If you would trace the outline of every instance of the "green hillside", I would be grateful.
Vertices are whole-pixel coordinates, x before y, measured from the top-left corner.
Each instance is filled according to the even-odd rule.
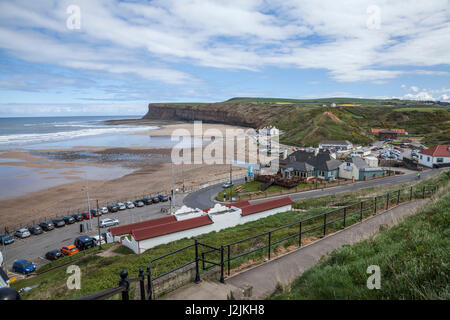
[[[334,251],[320,263],[309,269],[286,288],[279,287],[271,298],[284,300],[317,299],[373,299],[394,300],[439,299],[448,300],[450,296],[450,275],[449,271],[450,251],[450,197],[448,183],[448,175],[441,175],[442,182],[448,185],[438,193],[437,199],[433,200],[418,212],[397,225],[378,233],[369,239],[350,246],[348,245]],[[370,275],[366,271],[370,265],[380,266],[380,289],[369,290],[366,285],[367,280]]]

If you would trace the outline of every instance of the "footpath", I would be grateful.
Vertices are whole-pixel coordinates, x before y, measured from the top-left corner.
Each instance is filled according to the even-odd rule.
[[[226,279],[224,284],[212,281],[203,281],[197,284],[192,283],[164,296],[163,300],[226,300],[231,292],[236,293],[245,288],[251,288],[251,295],[248,299],[264,299],[274,291],[278,284],[287,285],[298,277],[309,268],[318,263],[321,257],[344,245],[350,245],[368,238],[376,233],[382,227],[396,224],[406,216],[413,213],[424,205],[429,199],[417,200],[398,205],[380,214],[370,217],[347,228],[326,236],[321,239],[259,265],[236,274]]]

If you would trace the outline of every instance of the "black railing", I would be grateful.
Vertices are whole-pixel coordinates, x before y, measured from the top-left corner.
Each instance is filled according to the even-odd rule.
[[[411,187],[389,192],[381,196],[365,199],[340,208],[281,226],[262,233],[216,247],[202,243],[194,238],[194,243],[149,260],[146,272],[140,269],[137,278],[129,279],[127,270],[122,270],[118,287],[109,289],[80,298],[77,300],[98,300],[107,299],[121,293],[123,300],[128,300],[130,283],[139,283],[140,300],[153,299],[153,282],[195,263],[195,282],[200,282],[200,261],[202,264],[202,270],[205,271],[215,267],[220,267],[220,282],[224,283],[225,266],[229,277],[232,261],[263,250],[267,250],[267,260],[271,259],[272,248],[283,242],[298,238],[298,247],[302,246],[302,236],[310,232],[320,237],[326,236],[330,225],[341,223],[340,229],[343,229],[355,223],[350,220],[362,221],[367,215],[375,215],[382,210],[387,210],[393,206],[414,199],[423,199],[435,193],[438,187],[434,185],[428,185],[415,190]],[[194,248],[193,259],[160,274],[152,276],[152,265],[156,262],[177,253],[185,251]],[[233,247],[252,240],[262,244],[256,247],[248,245],[252,249],[232,255]],[[281,239],[273,239],[277,232],[291,228],[297,230]],[[206,256],[214,253],[219,254],[216,261]],[[147,277],[147,290],[145,290],[145,277]],[[208,249],[200,252],[202,248]],[[259,241],[262,237],[264,241]]]

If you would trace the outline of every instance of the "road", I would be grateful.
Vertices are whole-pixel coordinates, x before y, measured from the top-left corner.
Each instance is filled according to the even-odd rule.
[[[292,200],[300,200],[308,198],[325,196],[333,194],[358,190],[372,187],[391,186],[405,183],[417,180],[417,172],[411,172],[411,173],[366,181],[361,181],[346,185],[328,188],[289,194]],[[198,208],[208,208],[214,206],[215,203],[214,198],[217,193],[222,190],[221,184],[217,184],[190,194],[184,198],[184,204],[191,207]],[[439,173],[444,169],[426,169],[421,174],[422,179],[426,179]],[[256,203],[265,201],[268,199],[273,199],[287,196],[285,195],[255,200],[252,200],[251,203]],[[239,181],[236,181],[236,184],[243,183],[243,180]]]
[[[37,235],[32,235],[28,238],[22,239],[15,238],[15,242],[9,245],[4,246],[0,245],[7,270],[11,270],[13,262],[18,259],[24,259],[32,261],[38,268],[50,262],[44,258],[46,252],[54,249],[58,249],[65,245],[72,244],[77,236],[86,234],[90,236],[98,235],[97,218],[93,218],[92,223],[93,229],[84,233],[80,233],[80,223],[76,223],[59,228]],[[120,225],[166,216],[169,213],[162,213],[161,208],[170,206],[169,201],[136,208],[102,215],[99,219],[108,218],[116,218],[120,220]],[[174,207],[181,207],[185,195],[176,195],[174,205]],[[108,228],[103,228],[100,232],[105,232]]]

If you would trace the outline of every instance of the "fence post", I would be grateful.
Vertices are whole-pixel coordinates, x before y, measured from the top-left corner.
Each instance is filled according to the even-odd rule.
[[[324,216],[323,229],[323,236],[327,235],[326,234],[326,225],[327,219],[327,215],[325,212]]]
[[[360,221],[362,221],[363,217],[363,203],[361,200],[360,205]]]
[[[413,188],[411,185],[410,192],[410,201],[412,201]]]
[[[397,206],[399,204],[400,196],[400,190],[398,190],[397,199]]]
[[[152,287],[151,270],[151,261],[148,262],[147,270],[148,276],[147,280],[148,292],[148,300],[152,300]]]
[[[125,287],[124,288],[124,290],[122,292],[122,300],[129,300],[129,286],[128,273],[126,269],[123,269],[120,273],[120,277],[119,286]]]
[[[142,268],[140,268],[139,271],[139,278],[140,290],[141,300],[145,300],[145,278],[144,273]]]
[[[377,198],[375,195],[374,202],[374,214],[376,214],[377,210]]]
[[[221,256],[221,271],[220,282],[223,283],[224,283],[224,248],[222,244],[220,248]]]
[[[346,226],[346,215],[347,207],[344,207],[344,213],[343,226],[344,230]]]
[[[230,268],[231,264],[230,257],[231,257],[230,250],[230,245],[228,245],[227,250],[227,266],[228,276],[230,276]]]
[[[271,231],[269,231],[268,242],[268,260],[270,260],[271,256]]]
[[[423,186],[423,192],[422,190],[423,195],[423,199],[425,199],[425,186]]]
[[[195,239],[195,261],[196,267],[195,265],[196,270],[195,283],[199,283],[201,280],[200,281],[199,265],[198,248],[198,241],[199,240]]]
[[[389,207],[389,191],[387,194],[386,207],[386,211]]]
[[[302,241],[302,223],[300,220],[299,225],[299,247],[301,247]]]

